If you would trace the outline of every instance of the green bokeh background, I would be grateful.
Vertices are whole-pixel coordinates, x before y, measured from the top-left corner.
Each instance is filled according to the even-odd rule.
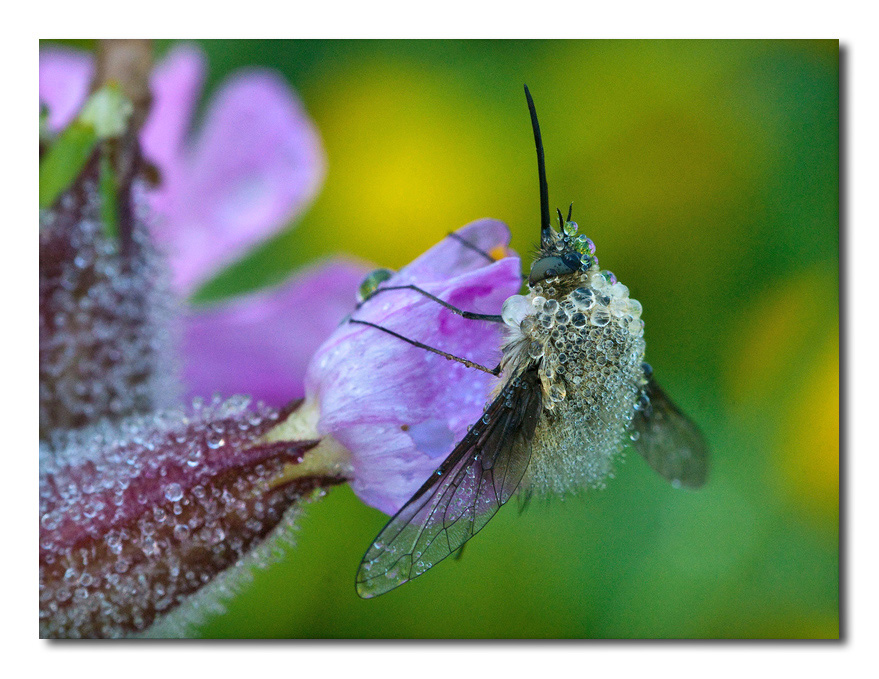
[[[354,594],[353,579],[360,557],[387,517],[363,504],[344,486],[311,505],[299,525],[297,546],[199,630],[205,637],[630,638],[710,637],[837,638],[839,633],[839,47],[837,41],[211,41],[202,43],[210,64],[207,95],[242,65],[277,68],[300,94],[324,140],[328,161],[327,181],[313,206],[289,229],[201,290],[202,301],[266,285],[315,260],[341,252],[393,269],[405,264],[454,229],[482,216],[503,219],[513,231],[513,247],[526,254],[535,246],[539,213],[534,148],[521,83],[528,82],[541,116],[552,207],[574,201],[574,218],[596,243],[603,267],[612,269],[643,305],[649,360],[668,391],[705,431],[713,452],[710,481],[700,492],[673,490],[632,453],[604,491],[500,512],[457,561],[443,562],[426,576],[375,600],[362,601]]]

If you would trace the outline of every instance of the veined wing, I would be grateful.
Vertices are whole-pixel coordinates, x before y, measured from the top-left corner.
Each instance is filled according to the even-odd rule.
[[[356,577],[356,590],[361,597],[368,598],[387,592],[420,575],[459,548],[482,528],[515,491],[522,479],[531,457],[531,443],[542,406],[541,384],[535,367],[531,366],[517,377],[510,380],[479,420],[436,471],[380,532],[364,556]]]
[[[695,424],[681,412],[655,381],[651,378],[645,388],[645,394],[650,398],[650,404],[642,410],[637,411],[633,421],[634,430],[640,435],[632,444],[653,469],[676,486],[698,488],[706,482],[708,467],[708,448],[703,436]]]

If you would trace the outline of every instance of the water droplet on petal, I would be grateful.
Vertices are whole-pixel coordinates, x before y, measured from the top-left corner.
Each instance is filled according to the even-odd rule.
[[[394,272],[388,269],[382,268],[373,271],[368,274],[361,283],[357,292],[357,301],[362,303],[375,293],[380,284],[388,280],[393,276]]]

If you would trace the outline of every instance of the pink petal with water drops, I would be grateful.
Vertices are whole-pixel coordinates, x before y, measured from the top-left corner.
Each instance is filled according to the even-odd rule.
[[[238,74],[225,84],[209,106],[204,124],[191,143],[184,162],[185,170],[169,188],[168,202],[163,207],[167,217],[164,228],[157,230],[158,241],[169,251],[176,287],[184,293],[189,292],[211,275],[237,259],[256,244],[269,237],[306,206],[314,195],[324,175],[324,157],[318,134],[297,98],[279,76],[269,71],[251,70]]]
[[[246,393],[271,405],[279,406],[304,395],[304,376],[310,357],[354,307],[357,288],[368,270],[362,264],[343,260],[332,260],[299,274],[277,287],[242,296],[213,307],[191,310],[185,320],[183,349],[186,357],[184,380],[190,395]]]
[[[91,56],[85,52],[55,45],[48,45],[40,48],[39,57],[39,100],[49,109],[48,126],[51,131],[58,132],[68,125],[76,115],[84,102],[92,80],[94,67]]]
[[[347,324],[340,327],[314,355],[306,379],[307,398],[320,404],[319,432],[331,435],[352,453],[355,477],[351,486],[363,501],[391,515],[410,497],[481,415],[497,378],[413,346],[382,331],[362,325]],[[493,263],[449,237],[403,269],[384,285],[414,283],[461,309],[499,315],[504,299],[518,292],[521,286],[520,261],[515,255]],[[409,291],[391,291],[373,296],[352,317],[378,324],[434,347],[494,368],[501,358],[502,324],[464,319],[419,294]],[[501,223],[484,219],[457,232],[486,250],[509,244],[509,232]]]

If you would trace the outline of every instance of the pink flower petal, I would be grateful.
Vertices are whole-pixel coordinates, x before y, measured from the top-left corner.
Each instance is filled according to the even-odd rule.
[[[298,99],[277,73],[258,69],[242,70],[228,80],[208,107],[204,125],[191,143],[185,142],[204,77],[204,56],[197,47],[182,45],[172,50],[157,66],[150,81],[155,100],[141,135],[145,155],[160,168],[162,184],[151,196],[151,204],[164,218],[154,229],[156,240],[169,255],[174,285],[185,296],[206,279],[285,226],[313,198],[323,178],[325,161],[319,136]],[[87,53],[49,45],[40,51],[40,101],[49,108],[49,128],[59,131],[74,118],[86,98],[93,71],[93,57]]]
[[[209,276],[238,258],[246,251],[275,232],[310,201],[324,176],[324,159],[318,135],[301,104],[281,78],[272,72],[253,70],[234,76],[223,88],[209,107],[205,123],[185,159],[185,170],[168,188],[170,193],[165,208],[167,220],[156,236],[169,252],[176,287],[184,293],[191,291]]]
[[[307,397],[320,403],[319,432],[332,435],[352,453],[355,475],[352,487],[364,502],[392,514],[412,495],[482,413],[496,378],[413,346],[371,327],[348,324],[339,327],[314,355],[306,379]],[[493,368],[500,360],[503,328],[500,324],[464,319],[419,294],[409,291],[390,291],[376,295],[354,313],[352,317],[379,324],[405,336]],[[498,314],[505,299],[521,289],[520,260],[514,256],[492,263],[449,237],[402,270],[385,286],[409,280],[461,309]],[[484,219],[457,232],[488,250],[509,243],[509,232],[500,223]]]
[[[39,61],[39,100],[49,109],[48,127],[54,132],[62,130],[75,117],[86,98],[93,75],[93,65],[91,57],[88,53],[54,45],[48,45],[40,48]]]
[[[467,271],[478,269],[489,263],[485,256],[471,248],[465,246],[459,241],[453,238],[446,238],[410,263],[399,272],[401,279],[405,278],[409,282],[443,281]],[[464,226],[456,232],[459,237],[486,253],[499,246],[505,248],[509,243],[509,229],[503,222],[492,219],[481,219]]]
[[[352,311],[356,302],[356,291],[367,270],[359,264],[338,260],[320,265],[287,281],[278,287],[253,293],[205,310],[191,310],[185,321],[183,350],[187,357],[184,379],[190,395],[246,393],[271,405],[279,406],[303,395],[305,374],[309,359],[322,342],[335,330],[344,316]]]
[[[179,180],[180,162],[184,143],[203,84],[206,67],[204,56],[200,49],[189,45],[180,45],[171,50],[168,54],[153,70],[150,81],[153,98],[149,115],[140,134],[140,139],[144,153],[161,171],[163,184],[172,184]]]

